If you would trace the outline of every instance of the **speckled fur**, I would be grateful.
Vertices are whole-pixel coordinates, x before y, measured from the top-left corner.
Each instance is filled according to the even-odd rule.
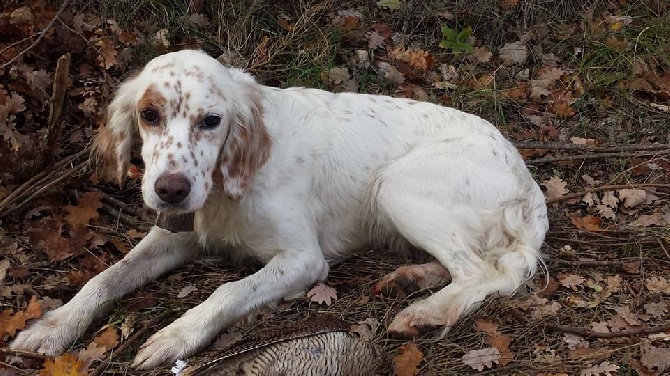
[[[328,275],[329,265],[363,247],[400,239],[428,252],[447,268],[453,282],[425,299],[411,305],[397,315],[388,330],[405,335],[417,335],[423,326],[449,327],[491,293],[512,293],[535,271],[548,223],[543,195],[515,148],[487,120],[453,109],[406,99],[350,93],[335,94],[320,90],[300,88],[280,89],[259,85],[248,73],[224,66],[200,51],[181,51],[160,56],[149,63],[141,73],[122,84],[110,106],[108,126],[96,139],[97,150],[111,162],[118,178],[124,176],[135,129],[139,129],[146,168],[142,190],[146,205],[162,212],[195,212],[195,232],[174,234],[156,227],[121,261],[89,281],[73,299],[18,335],[11,348],[42,351],[50,355],[61,353],[87,327],[96,310],[107,300],[118,298],[168,270],[194,258],[200,248],[254,257],[266,266],[244,279],[222,285],[206,300],[151,337],[140,350],[133,365],[146,369],[188,356],[207,344],[218,332],[258,308],[298,294]],[[190,194],[179,204],[166,204],[154,191],[156,179],[166,172],[186,175],[191,185]],[[160,111],[159,125],[143,124],[138,114],[146,106]],[[218,113],[224,121],[215,130],[197,127],[206,113]]]

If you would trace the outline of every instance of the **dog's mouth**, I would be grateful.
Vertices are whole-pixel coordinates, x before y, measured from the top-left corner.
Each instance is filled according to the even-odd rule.
[[[194,230],[194,222],[195,216],[193,212],[183,213],[171,213],[163,211],[158,214],[156,225],[161,228],[169,231],[174,233],[181,232],[190,232]]]

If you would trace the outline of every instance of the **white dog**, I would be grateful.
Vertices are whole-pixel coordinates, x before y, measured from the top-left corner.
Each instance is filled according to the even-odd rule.
[[[261,85],[242,70],[226,67],[201,51],[184,50],[159,56],[121,86],[109,108],[109,121],[95,139],[96,148],[120,180],[126,173],[134,134],[140,132],[145,168],[141,191],[148,206],[164,214],[195,213],[194,231],[172,232],[156,226],[125,258],[90,280],[70,302],[49,313],[18,335],[10,347],[53,355],[63,352],[88,326],[103,303],[125,295],[167,271],[193,259],[201,247],[254,257],[266,265],[256,273],[238,281],[223,284],[206,300],[151,337],[138,352],[133,366],[145,369],[186,357],[209,343],[218,332],[262,306],[275,304],[283,298],[295,296],[328,275],[330,264],[361,248],[391,242],[405,242],[431,253],[448,270],[453,282],[400,312],[389,326],[389,331],[412,337],[425,327],[449,327],[493,293],[512,294],[535,270],[548,224],[544,196],[515,148],[489,122],[458,110],[412,100],[351,93],[335,94],[320,90],[300,88],[280,89]],[[443,282],[442,266],[431,264],[416,267],[413,273],[431,280],[420,287]]]

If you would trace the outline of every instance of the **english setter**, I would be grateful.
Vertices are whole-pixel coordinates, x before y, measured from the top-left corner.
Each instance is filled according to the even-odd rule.
[[[172,232],[155,225],[146,237],[121,260],[89,281],[67,304],[47,314],[18,335],[10,347],[53,355],[63,352],[89,326],[96,312],[106,303],[128,293],[169,270],[195,258],[200,248],[254,257],[265,265],[253,275],[220,286],[209,298],[148,339],[135,358],[134,366],[143,370],[188,356],[209,343],[220,331],[259,308],[298,295],[329,274],[329,265],[358,249],[386,243],[413,245],[430,253],[438,262],[409,268],[410,277],[424,278],[423,287],[444,283],[447,269],[452,283],[401,311],[389,325],[389,332],[416,337],[424,327],[449,327],[493,293],[511,294],[535,272],[548,223],[544,197],[516,149],[492,124],[474,115],[433,104],[384,96],[349,93],[336,94],[316,89],[296,88],[281,89],[262,85],[241,69],[225,67],[202,51],[184,50],[156,57],[138,74],[121,85],[109,107],[107,125],[95,136],[95,146],[115,176],[122,180],[126,173],[135,133],[142,139],[141,154],[146,166],[141,188],[146,205],[165,215],[194,214],[194,231]]]

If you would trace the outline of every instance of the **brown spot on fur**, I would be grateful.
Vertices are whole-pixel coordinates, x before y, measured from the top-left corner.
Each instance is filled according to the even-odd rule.
[[[182,143],[181,142],[177,142],[177,148],[182,148]]]
[[[159,112],[159,122],[162,122],[164,119],[166,103],[166,99],[158,90],[153,84],[147,88],[142,96],[137,103],[137,107],[139,111],[146,109],[153,109]],[[147,131],[158,132],[160,127],[144,122],[140,116],[139,123]]]

